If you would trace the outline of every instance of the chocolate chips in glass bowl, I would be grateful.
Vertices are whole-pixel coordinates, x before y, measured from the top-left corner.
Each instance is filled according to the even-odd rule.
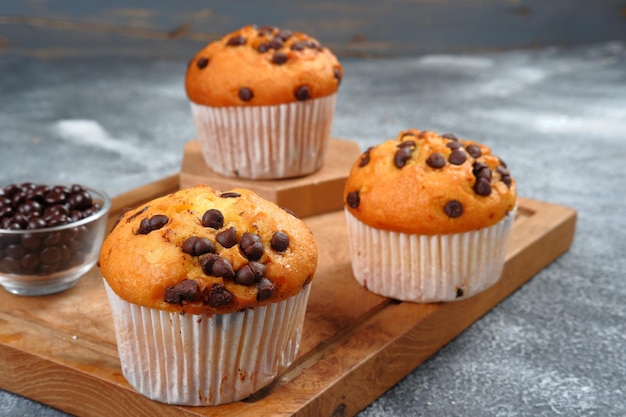
[[[96,262],[105,231],[107,215],[110,205],[110,200],[103,192],[77,184],[51,184],[26,182],[18,184],[11,184],[0,188],[0,284],[10,292],[22,295],[38,295],[58,292],[73,286],[81,275],[88,271]]]

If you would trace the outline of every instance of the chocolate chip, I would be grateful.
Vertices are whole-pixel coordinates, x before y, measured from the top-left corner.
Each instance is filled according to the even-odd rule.
[[[237,46],[244,45],[246,42],[246,40],[244,36],[239,35],[231,37],[227,42],[227,45],[230,46]]]
[[[444,157],[441,153],[435,152],[434,152],[426,159],[426,163],[431,167],[436,169],[444,167],[446,163],[446,161]]]
[[[440,136],[453,141],[458,141],[458,140],[457,136],[452,133],[446,133]]]
[[[462,288],[458,287],[456,291],[456,298],[461,298],[463,296],[464,292]]]
[[[483,174],[481,173],[485,170],[489,172],[489,176],[491,175],[491,171],[488,166],[485,163],[477,161],[475,162],[474,162],[472,171],[474,176],[477,177],[481,176],[485,176],[487,174]]]
[[[54,189],[45,195],[44,200],[46,204],[50,205],[64,203],[66,200],[66,194],[61,190]],[[14,196],[12,200],[15,207],[24,197],[26,193],[19,193]]]
[[[444,210],[447,216],[451,218],[457,218],[462,215],[463,211],[463,204],[456,200],[451,200],[444,205]]]
[[[273,37],[275,38],[271,39],[268,45],[269,48],[277,50],[281,48],[283,46],[284,42],[284,40],[279,37]]]
[[[153,230],[157,230],[162,228],[162,227],[166,225],[169,220],[167,216],[165,215],[158,214],[153,216],[152,216],[149,221],[151,229]]]
[[[187,279],[187,280],[182,281],[178,284],[167,288],[164,297],[164,302],[172,304],[182,304],[183,301],[197,301],[200,297],[199,287],[196,281]]]
[[[272,63],[279,65],[281,65],[287,62],[288,57],[287,56],[284,52],[277,52],[273,55],[272,59]]]
[[[333,72],[335,78],[338,82],[338,84],[341,83],[342,79],[342,74],[339,68],[335,68],[334,67]]]
[[[459,142],[455,141],[450,141],[452,142],[447,142],[445,146],[453,150],[459,149],[460,148],[464,146]]]
[[[506,168],[507,168],[507,164],[500,158],[498,158],[500,163],[500,165],[501,165]]]
[[[302,85],[297,88],[295,92],[295,97],[300,101],[304,101],[311,98],[311,92],[309,87],[305,85]]]
[[[274,27],[270,26],[261,26],[258,30],[258,36],[263,36],[270,35],[274,33]]]
[[[406,164],[412,157],[412,150],[410,146],[400,146],[396,152],[394,156],[394,165],[399,169],[403,168]]]
[[[307,48],[307,42],[305,41],[297,41],[299,42],[295,42],[291,45],[290,49],[296,51],[301,51]]]
[[[266,266],[260,262],[250,261],[248,265],[254,274],[257,279],[257,281],[264,277],[266,272]]]
[[[233,281],[238,284],[247,286],[251,285],[257,281],[252,270],[248,265],[245,265],[237,271],[235,277]]]
[[[285,41],[291,37],[293,33],[291,30],[285,29],[281,29],[277,35],[275,36]]]
[[[212,273],[212,267],[216,260],[220,258],[218,254],[212,253],[208,253],[206,254],[201,256],[199,260],[199,263],[201,268],[206,275],[211,275]]]
[[[225,192],[220,195],[221,198],[236,198],[241,196],[242,195],[236,192]]]
[[[255,261],[261,258],[264,251],[264,247],[262,242],[260,236],[249,232],[245,232],[242,236],[239,245],[241,251],[247,259]]]
[[[167,216],[158,214],[160,215],[155,215],[149,218],[145,218],[141,220],[139,227],[136,234],[147,234],[155,230],[161,229],[169,220]]]
[[[416,146],[416,142],[413,140],[404,140],[398,144],[397,147],[400,148],[413,148]],[[410,135],[406,135],[409,136],[415,136],[412,134]]]
[[[58,263],[61,259],[62,254],[61,249],[55,246],[50,246],[43,249],[39,257],[40,261],[45,264],[54,264]]]
[[[507,176],[503,175],[500,180],[506,184],[509,189],[511,186],[512,181],[510,176]]]
[[[206,302],[212,307],[220,307],[229,304],[232,300],[233,296],[222,284],[214,283],[207,289],[208,294],[204,295]]]
[[[320,46],[316,43],[312,41],[308,40],[301,40],[303,41],[294,42],[291,47],[290,49],[296,51],[301,51],[308,48],[314,49],[319,47]]]
[[[448,158],[448,160],[451,164],[456,165],[460,165],[464,163],[467,159],[467,155],[463,151],[459,149],[454,149],[451,153]]]
[[[221,244],[224,248],[230,248],[237,243],[236,236],[236,231],[235,227],[231,227],[217,234],[216,237],[217,242]]]
[[[260,46],[257,47],[257,51],[261,53],[267,52],[270,49],[269,42],[264,42],[258,45]]]
[[[370,147],[363,153],[359,163],[358,165],[359,167],[363,167],[367,165],[370,161],[370,153],[373,148],[374,147]]]
[[[360,204],[360,198],[359,191],[352,191],[347,194],[346,198],[346,202],[348,206],[354,209],[358,208]]]
[[[270,242],[272,249],[278,252],[284,252],[288,248],[289,244],[289,236],[285,233],[281,231],[276,231],[273,235]]]
[[[479,146],[474,144],[471,144],[465,147],[465,148],[470,155],[474,158],[478,158],[482,155],[482,151],[480,147]]]
[[[477,179],[480,178],[484,179],[490,182],[491,182],[492,176],[492,170],[487,167],[484,168],[477,171],[474,171],[474,174]]]
[[[198,69],[203,69],[208,65],[209,61],[210,60],[206,57],[201,57],[196,61],[196,65]]]
[[[274,294],[275,288],[273,284],[270,280],[266,278],[262,278],[257,285],[258,290],[257,297],[259,301],[271,298]]]
[[[224,217],[220,210],[216,209],[208,209],[204,214],[202,218],[202,224],[203,226],[212,228],[217,230],[223,227]]]
[[[192,256],[198,256],[203,255],[207,253],[215,253],[215,248],[212,242],[208,238],[202,237],[192,236],[184,241],[182,245],[183,252],[188,254]]]
[[[510,172],[509,171],[506,167],[502,166],[498,166],[496,169],[497,174],[498,173],[502,176],[510,176]]]
[[[490,181],[485,178],[481,177],[477,178],[473,188],[475,193],[478,195],[483,196],[488,196],[491,194],[492,188],[490,182]]]
[[[226,259],[220,257],[213,262],[211,269],[211,274],[208,274],[213,276],[220,277],[228,279],[232,279],[235,277],[235,273],[231,263]]]
[[[250,100],[254,97],[254,95],[251,89],[246,87],[243,87],[239,89],[238,95],[241,100],[245,102],[249,101]]]
[[[258,262],[250,262],[243,266],[236,274],[234,281],[235,283],[248,286],[260,281],[264,277],[266,270],[266,266]]]

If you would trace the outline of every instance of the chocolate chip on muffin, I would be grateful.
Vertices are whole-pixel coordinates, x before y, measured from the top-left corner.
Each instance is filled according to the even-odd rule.
[[[227,44],[229,46],[238,46],[245,45],[246,41],[245,37],[244,37],[240,35],[238,36],[234,36],[228,39]]]
[[[206,303],[212,307],[220,307],[228,304],[233,300],[233,296],[222,284],[215,283],[206,288],[203,294],[203,299],[204,297]]]
[[[367,165],[370,161],[370,152],[372,148],[373,147],[371,147],[367,149],[362,155],[359,162],[359,167],[363,167]]]
[[[188,254],[192,256],[199,256],[203,255],[207,253],[215,253],[215,248],[212,242],[208,238],[202,237],[193,236],[183,241],[182,248],[183,252]]]
[[[273,235],[270,242],[272,249],[278,252],[283,252],[288,249],[289,243],[289,236],[285,232],[281,231],[276,231]]]
[[[254,96],[254,95],[251,89],[246,87],[243,87],[239,89],[239,94],[238,92],[239,98],[243,101],[250,101]]]
[[[231,227],[222,231],[216,235],[216,239],[223,247],[228,248],[233,247],[237,242],[236,235],[236,231],[235,227]]]
[[[287,54],[286,54],[283,52],[275,52],[273,56],[271,62],[277,65],[281,65],[287,62],[288,58]]]
[[[169,220],[167,216],[158,214],[149,218],[145,218],[141,221],[138,229],[136,234],[147,234],[155,230],[161,229]]]
[[[445,212],[448,217],[453,218],[457,218],[461,216],[463,212],[463,204],[456,200],[451,200],[445,204],[444,209]]]
[[[209,58],[205,57],[200,57],[196,62],[196,64],[199,69],[203,69],[206,68],[209,62]]]
[[[305,85],[302,85],[297,88],[295,92],[295,96],[299,101],[303,101],[307,100],[311,98],[311,91],[309,87]]]
[[[241,251],[247,259],[254,261],[260,259],[264,251],[264,247],[262,242],[260,236],[249,232],[245,232],[242,236],[239,244]]]
[[[187,279],[174,286],[168,287],[165,292],[164,301],[171,304],[181,304],[185,301],[195,301],[199,300],[200,296],[200,292],[199,288],[198,283],[194,280]]]
[[[438,152],[433,152],[426,160],[426,162],[430,167],[438,169],[444,167],[446,163],[445,157],[440,153]]]
[[[274,284],[270,280],[266,278],[262,278],[257,285],[258,291],[257,296],[257,300],[261,301],[262,300],[270,298],[273,296],[275,289]]]
[[[346,202],[350,208],[358,208],[360,204],[360,199],[359,192],[357,191],[352,191],[347,194]]]
[[[209,209],[203,214],[202,221],[203,226],[212,228],[217,230],[223,227],[224,221],[224,217],[220,210],[216,209]]]

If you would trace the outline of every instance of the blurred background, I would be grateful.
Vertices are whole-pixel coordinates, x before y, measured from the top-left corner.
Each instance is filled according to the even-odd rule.
[[[626,33],[626,2],[622,0],[471,0],[290,1],[284,0],[262,1],[174,1],[120,0],[96,1],[4,0],[0,3],[0,52],[12,52],[45,56],[125,55],[181,58],[186,59],[202,45],[246,24],[253,23],[297,29],[317,38],[340,56],[376,57],[405,56],[429,53],[479,52],[550,46],[569,46],[624,38]]]

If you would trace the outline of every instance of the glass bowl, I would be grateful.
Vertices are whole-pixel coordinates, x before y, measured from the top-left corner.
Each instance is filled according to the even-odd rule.
[[[0,285],[10,293],[27,296],[43,295],[61,292],[74,286],[82,276],[96,264],[104,237],[111,200],[104,192],[86,186],[64,183],[38,183],[11,184],[0,189]],[[7,217],[14,219],[17,212],[24,214],[14,223],[21,223],[22,229],[8,221]],[[18,196],[15,188],[5,191],[10,187],[21,187],[26,196]],[[59,192],[70,190],[66,197],[60,197]],[[26,201],[37,201],[37,203],[25,205]],[[39,187],[37,192],[26,191]],[[55,188],[57,195],[49,194]],[[58,213],[66,215],[65,219]],[[80,188],[88,193],[81,192]]]

